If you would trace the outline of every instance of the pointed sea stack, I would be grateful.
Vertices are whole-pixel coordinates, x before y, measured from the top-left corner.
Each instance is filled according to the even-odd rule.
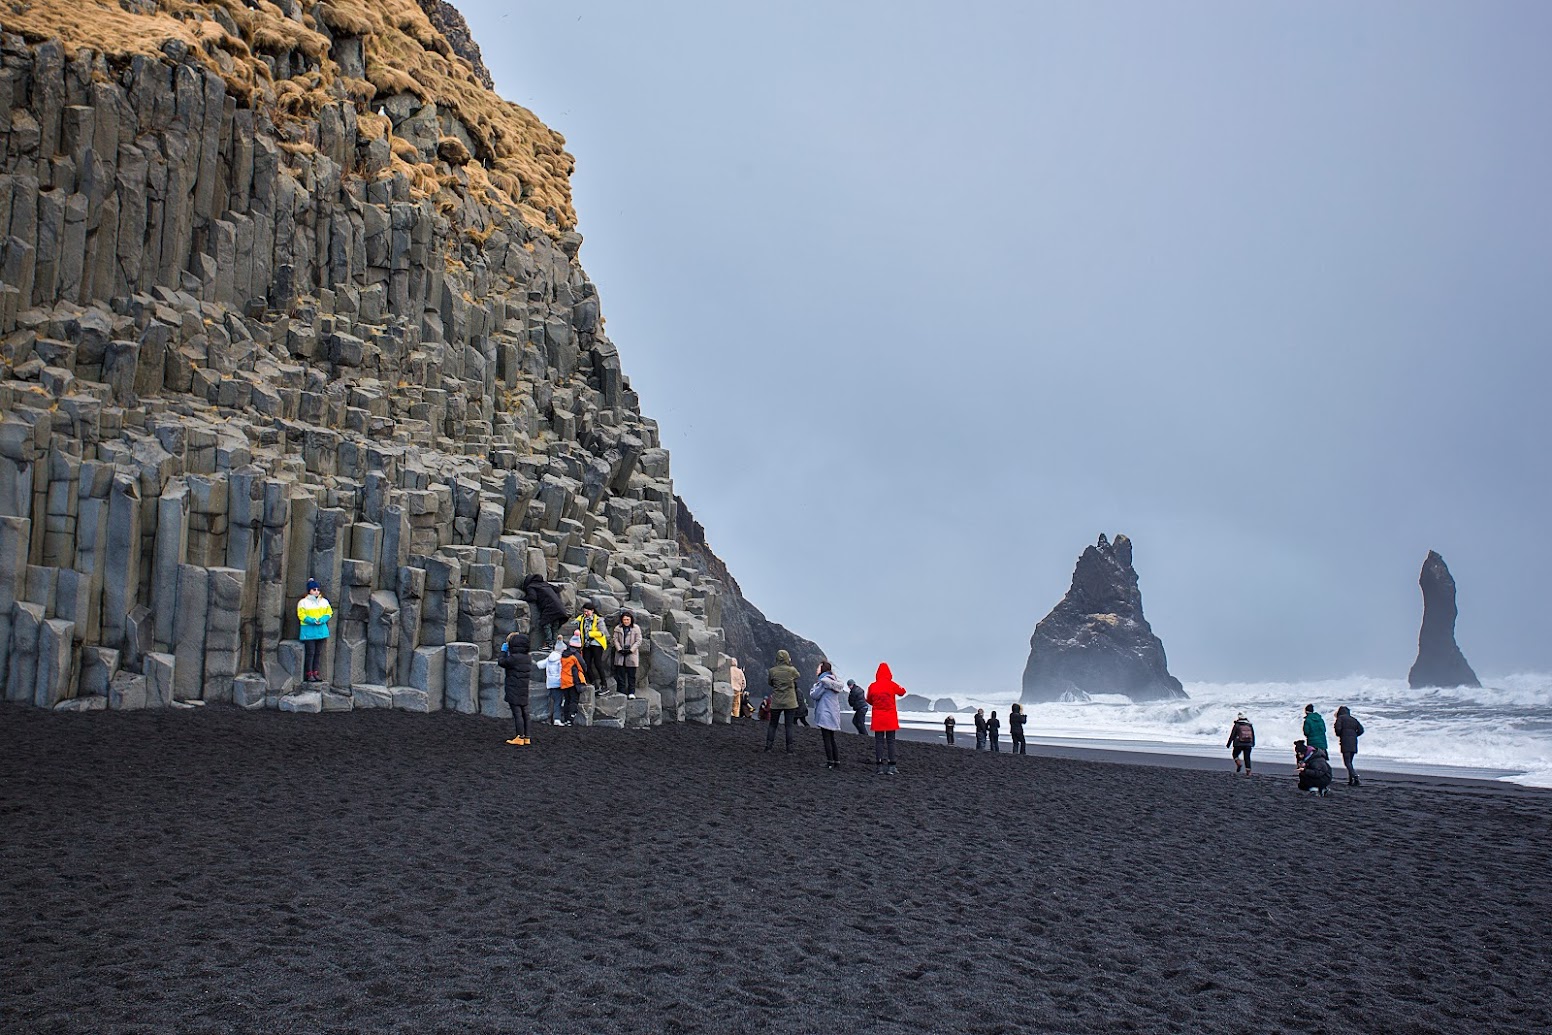
[[[1418,656],[1409,673],[1409,684],[1413,688],[1470,686],[1479,687],[1481,683],[1458,646],[1454,634],[1457,611],[1455,582],[1443,558],[1436,552],[1430,550],[1422,567],[1420,581],[1424,602],[1424,612],[1419,638]]]
[[[1059,604],[1038,624],[1031,638],[1031,652],[1023,677],[1022,702],[1038,703],[1091,694],[1125,694],[1134,701],[1186,698],[1180,681],[1168,673],[1164,647],[1145,619],[1129,538],[1118,534],[1112,544],[1102,533],[1096,545],[1087,548],[1076,565],[1070,590]]]

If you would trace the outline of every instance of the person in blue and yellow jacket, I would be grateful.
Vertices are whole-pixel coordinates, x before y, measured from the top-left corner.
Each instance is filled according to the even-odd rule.
[[[605,623],[597,616],[593,602],[583,603],[581,616],[576,620],[575,633],[581,637],[581,654],[587,682],[601,693],[608,693],[605,659],[605,653],[609,645]]]
[[[304,644],[304,681],[314,682],[322,680],[321,665],[322,648],[329,636],[328,624],[332,616],[332,609],[328,600],[322,595],[319,583],[314,579],[308,579],[307,594],[297,604],[297,615],[300,627],[299,638]]]

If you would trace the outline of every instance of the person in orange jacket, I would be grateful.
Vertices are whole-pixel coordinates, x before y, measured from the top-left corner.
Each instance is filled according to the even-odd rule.
[[[563,696],[562,705],[563,725],[573,725],[577,711],[579,688],[588,684],[583,664],[581,660],[581,634],[574,634],[562,654],[561,663],[560,684]]]
[[[875,739],[876,774],[898,775],[895,757],[896,733],[900,728],[895,698],[905,695],[906,690],[892,679],[892,673],[887,663],[880,663],[876,673],[876,678],[867,690],[867,700],[872,710],[872,727]]]

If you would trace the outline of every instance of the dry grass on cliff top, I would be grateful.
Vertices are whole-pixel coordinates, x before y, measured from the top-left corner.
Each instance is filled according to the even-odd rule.
[[[153,14],[130,13],[113,0],[0,0],[0,28],[35,41],[58,38],[71,56],[82,47],[111,57],[160,56],[167,40],[182,40],[194,58],[221,76],[239,103],[268,111],[278,124],[311,119],[326,105],[346,100],[368,115],[376,102],[406,92],[459,118],[475,142],[474,162],[462,178],[409,159],[396,147],[399,163],[422,166],[410,172],[420,190],[462,189],[497,207],[515,209],[526,223],[553,233],[576,225],[568,178],[575,164],[561,137],[525,108],[506,101],[485,87],[469,63],[459,56],[414,0],[328,0],[316,7],[325,25],[319,26],[309,13],[294,21],[269,0],[160,0]],[[346,77],[329,53],[329,34],[362,38],[367,80]],[[262,57],[304,54],[310,70],[277,81]],[[547,217],[553,210],[558,226]]]

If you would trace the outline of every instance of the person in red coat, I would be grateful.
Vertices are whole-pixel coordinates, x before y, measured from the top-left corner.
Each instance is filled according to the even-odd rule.
[[[891,671],[887,663],[879,663],[875,680],[867,689],[867,700],[872,709],[872,727],[875,739],[876,774],[898,775],[895,757],[896,731],[900,728],[895,699],[906,694],[906,689],[893,681]]]

